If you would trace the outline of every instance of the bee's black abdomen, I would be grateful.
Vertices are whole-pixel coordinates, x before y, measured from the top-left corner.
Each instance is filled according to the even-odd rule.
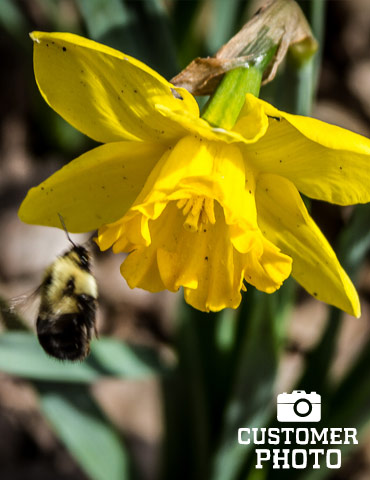
[[[39,316],[37,320],[37,333],[40,344],[47,354],[62,360],[83,360],[88,354],[90,350],[89,346],[94,331],[93,326],[94,319],[86,318],[86,315],[71,313],[61,315],[57,318],[57,322],[53,322],[48,319],[43,319]]]

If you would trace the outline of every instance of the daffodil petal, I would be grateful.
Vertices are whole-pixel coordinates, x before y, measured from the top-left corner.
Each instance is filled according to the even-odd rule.
[[[255,235],[258,230],[256,209],[254,196],[255,186],[254,172],[245,164],[237,145],[229,145],[222,142],[212,142],[198,137],[188,136],[180,140],[173,149],[166,152],[166,157],[157,164],[143,190],[131,211],[139,211],[151,219],[157,218],[162,211],[164,202],[199,196],[216,200],[223,207],[226,222],[230,227],[230,235],[233,246],[241,253],[246,253],[259,242],[259,237]],[[258,246],[262,254],[262,245]]]
[[[234,259],[235,252],[230,241],[220,205],[215,207],[216,223],[208,225],[207,229],[194,233],[183,228],[184,217],[173,202],[167,207],[169,215],[162,226],[162,230],[167,230],[163,235],[163,242],[158,234],[152,233],[157,245],[164,245],[158,251],[158,266],[161,277],[167,289],[174,291],[183,285],[185,300],[192,306],[203,311],[218,311],[227,307],[236,308],[241,300],[241,289],[243,272],[237,253]]]
[[[155,221],[150,221],[150,236],[152,240],[145,248],[140,247],[137,249],[138,255],[130,254],[128,258],[132,260],[126,267],[122,267],[122,272],[130,285],[134,284],[143,288],[141,281],[141,272],[146,272],[146,267],[141,266],[141,263],[147,264],[149,259],[154,262],[154,257],[158,262],[160,274],[165,288],[171,291],[176,291],[183,285],[193,288],[197,288],[198,282],[197,274],[199,249],[195,252],[193,248],[181,248],[183,256],[186,256],[186,261],[179,265],[177,251],[179,244],[183,245],[185,236],[189,233],[183,228],[184,218],[180,210],[176,207],[175,202],[170,202],[160,218]],[[120,248],[126,246],[118,241],[114,246],[118,252]],[[135,218],[142,220],[145,216],[136,212]],[[128,225],[126,229],[135,228],[135,225]],[[142,227],[136,225],[136,229],[140,231]],[[194,234],[191,239],[194,243]],[[128,249],[131,244],[127,244]]]
[[[30,35],[34,42],[34,65],[36,80],[43,97],[50,106],[74,127],[97,141],[104,143],[123,140],[168,141],[181,135],[183,128],[158,112],[154,106],[159,103],[170,109],[188,112],[195,117],[199,116],[199,109],[193,96],[185,90],[175,87],[153,70],[141,62],[114,49],[70,33],[56,33],[34,32]]]
[[[163,161],[159,162],[144,188],[146,195],[141,194],[134,208],[153,218],[153,209],[158,202],[174,200],[197,195],[214,199],[223,207],[227,225],[233,225],[233,238],[242,252],[243,232],[250,230],[257,229],[257,217],[254,199],[255,182],[253,171],[245,165],[238,147],[220,142],[211,142],[198,137],[188,136],[180,140],[171,151],[167,151]]]
[[[263,253],[259,258],[253,250],[248,254],[243,256],[245,271],[245,280],[254,286],[258,289],[267,293],[272,293],[279,289],[283,283],[289,276],[291,274],[292,266],[292,259],[288,256],[284,254],[273,244],[263,237]]]
[[[151,239],[148,224],[148,219],[157,218],[163,210],[165,205],[158,201],[149,207],[148,206],[149,214],[145,216],[138,215],[136,210],[133,209],[134,206],[141,203],[146,197],[152,188],[163,166],[171,152],[171,148],[169,148],[156,163],[147,178],[144,185],[136,199],[131,209],[125,216],[124,222],[121,218],[115,222],[104,225],[99,229],[98,235],[96,242],[101,250],[105,250],[109,248],[113,245],[113,251],[118,252],[122,251],[129,252],[134,249],[134,245],[150,245]]]
[[[115,142],[100,146],[80,156],[62,168],[38,186],[33,188],[29,191],[20,208],[19,213],[20,220],[28,223],[62,228],[58,214],[62,215],[69,232],[84,232],[93,230],[106,223],[112,222],[123,216],[134,201],[144,184],[147,177],[163,153],[162,145],[143,142],[127,142]]]
[[[292,275],[309,293],[320,300],[335,306],[357,317],[361,314],[358,295],[351,281],[341,266],[334,252],[324,236],[308,213],[296,188],[289,180],[275,175],[266,174],[260,176],[257,183],[256,198],[259,225],[264,235],[274,244],[293,259]]]
[[[157,259],[157,251],[153,248],[142,247],[131,252],[122,264],[120,270],[122,275],[126,280],[130,288],[141,288],[153,293],[162,291],[166,288],[159,274]]]
[[[258,98],[250,95],[246,95],[246,99],[241,112],[240,113],[239,118],[232,130],[235,132],[240,133],[245,139],[249,139],[251,142],[255,142],[260,138],[265,135],[269,125],[269,121],[263,105]]]
[[[270,123],[267,133],[253,146],[243,146],[246,157],[257,169],[263,172],[277,174],[285,177],[292,181],[301,192],[310,197],[342,205],[370,202],[370,140],[362,136],[341,128],[312,118],[288,114],[280,111],[268,103],[258,100],[264,107],[266,114],[270,116]]]
[[[175,244],[177,249],[179,242],[183,242],[183,236],[187,233],[183,227],[183,223],[184,219],[181,213],[172,202],[163,213],[163,216],[155,222],[151,221],[150,224],[151,229],[150,234],[153,241],[149,246],[136,248],[127,258],[121,267],[121,272],[131,288],[138,287],[154,292],[166,289],[174,292],[178,290],[182,284],[193,288],[197,288],[198,282],[196,270],[191,266],[197,266],[193,259],[198,263],[198,257],[192,249],[187,249],[183,250],[183,254],[187,257],[188,262],[184,265],[179,266],[176,252],[171,252],[168,248]],[[115,245],[118,252],[120,247],[120,240]],[[136,213],[136,219],[142,216]]]
[[[171,202],[167,207],[163,214],[163,218],[159,220],[157,224],[153,223],[153,232],[154,247],[157,248],[157,258],[159,271],[163,282],[168,290],[172,291],[176,291],[182,286],[194,289],[198,287],[199,260],[205,247],[203,235],[192,234],[184,229],[184,217],[181,211],[176,207],[175,202]],[[191,247],[189,243],[190,238],[192,242]],[[196,240],[196,247],[194,250],[194,243]]]
[[[209,225],[208,228],[195,233],[185,229],[184,224],[185,217],[174,202],[170,202],[159,218],[149,223],[152,241],[150,245],[145,247],[139,246],[128,256],[121,268],[121,272],[131,288],[137,287],[146,289],[153,292],[165,289],[176,291],[183,286],[186,301],[193,306],[203,311],[217,311],[227,307],[235,308],[239,305],[241,298],[240,290],[242,286],[243,276],[241,257],[233,248],[229,238],[222,210],[218,205],[215,209],[217,219],[215,225]]]
[[[241,125],[241,132],[215,127],[213,127],[206,121],[189,112],[171,109],[165,105],[157,104],[156,109],[165,117],[177,124],[182,126],[187,133],[202,137],[211,140],[222,141],[227,143],[240,142],[247,144],[254,143],[265,133],[262,125],[256,129],[243,129]]]

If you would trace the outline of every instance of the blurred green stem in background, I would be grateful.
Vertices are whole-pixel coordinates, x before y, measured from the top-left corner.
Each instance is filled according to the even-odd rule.
[[[287,57],[285,69],[278,77],[272,86],[271,84],[266,88],[273,91],[272,103],[276,106],[291,113],[303,115],[310,115],[317,88],[322,54],[323,44],[326,2],[322,0],[297,0],[310,24],[314,35],[318,42],[319,48],[315,55],[310,58],[297,57],[295,48],[290,48]]]
[[[287,75],[297,79],[292,83],[295,87],[294,95],[295,105],[293,105],[294,113],[305,115],[310,115],[317,88],[320,66],[322,54],[324,26],[326,2],[322,0],[313,0],[309,1],[297,0],[310,23],[314,34],[319,43],[319,49],[315,55],[302,64],[297,63],[292,53],[288,54],[287,71]]]

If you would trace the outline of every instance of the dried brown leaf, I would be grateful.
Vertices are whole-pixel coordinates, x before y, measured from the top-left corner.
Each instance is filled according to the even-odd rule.
[[[259,9],[250,21],[216,53],[214,57],[202,58],[196,58],[181,72],[171,80],[174,85],[185,88],[195,95],[210,95],[216,89],[224,73],[235,68],[248,64],[253,65],[273,47],[278,46],[273,58],[264,72],[263,79],[263,84],[270,82],[275,76],[278,67],[291,46],[301,46],[295,51],[303,58],[308,58],[317,50],[317,43],[313,36],[309,25],[301,9],[294,0],[269,0],[263,7]]]

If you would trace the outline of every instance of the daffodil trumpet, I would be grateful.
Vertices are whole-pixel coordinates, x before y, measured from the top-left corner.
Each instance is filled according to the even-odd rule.
[[[212,125],[200,117],[198,106],[193,96],[186,90],[173,85],[143,63],[116,50],[72,34],[34,32],[34,65],[37,84],[46,102],[75,128],[102,144],[72,161],[43,182],[29,191],[19,210],[19,217],[27,223],[60,227],[58,213],[62,215],[71,232],[84,232],[98,229],[97,242],[102,251],[112,247],[114,252],[128,252],[120,270],[131,288],[138,287],[154,292],[166,289],[176,291],[183,286],[186,302],[203,311],[217,311],[227,307],[236,308],[241,300],[241,291],[249,284],[267,293],[276,291],[290,274],[313,296],[356,316],[361,315],[357,292],[326,239],[307,211],[299,192],[309,197],[343,205],[368,202],[370,195],[370,141],[364,137],[318,120],[285,113],[249,93],[235,125],[227,129]]]

